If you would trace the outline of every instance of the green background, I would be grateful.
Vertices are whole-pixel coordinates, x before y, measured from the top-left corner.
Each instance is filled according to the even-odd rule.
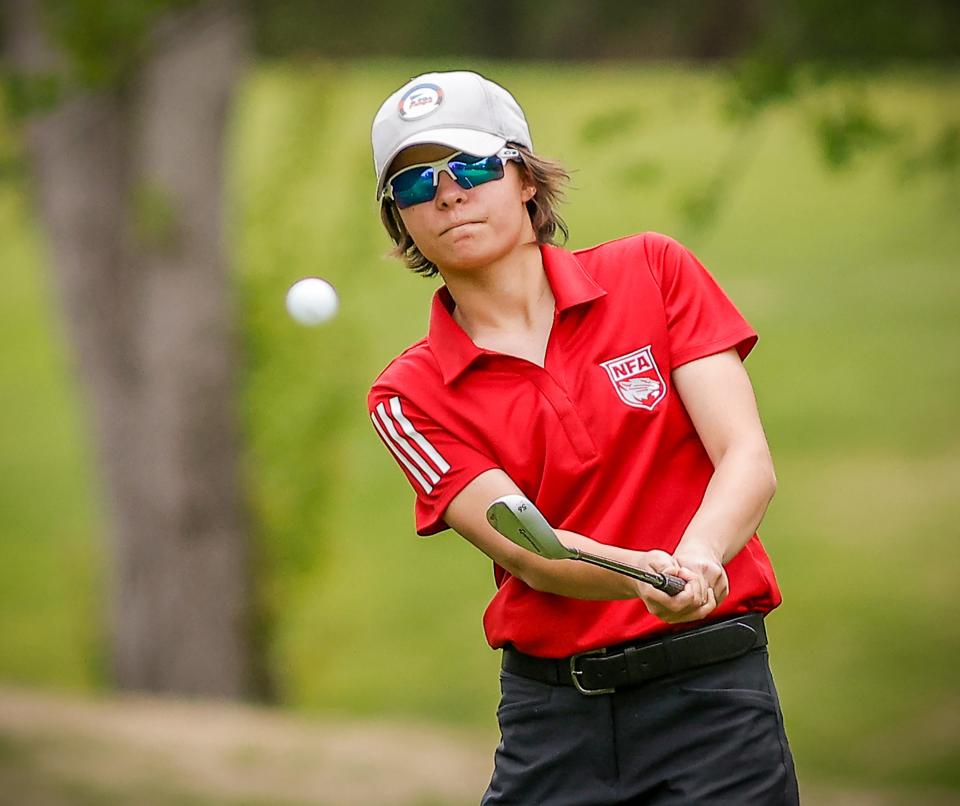
[[[774,669],[801,779],[910,787],[932,785],[960,792],[960,699],[956,685],[960,638],[954,581],[958,564],[960,464],[960,191],[955,173],[900,181],[889,160],[873,154],[839,174],[825,169],[810,130],[811,111],[804,101],[767,111],[753,128],[735,129],[721,120],[723,88],[718,76],[706,70],[491,63],[478,68],[510,88],[527,110],[538,152],[560,159],[574,174],[566,212],[574,248],[650,228],[673,235],[695,250],[760,333],[761,342],[747,361],[778,472],[779,490],[760,531],[784,589],[785,605],[769,619]],[[263,649],[279,700],[299,710],[425,716],[495,734],[496,656],[484,643],[479,617],[494,588],[490,563],[451,532],[423,541],[413,532],[413,493],[370,427],[364,400],[369,383],[399,350],[424,334],[433,281],[415,277],[390,258],[373,199],[369,123],[383,96],[427,65],[409,62],[260,65],[242,85],[227,156],[235,302],[243,349],[238,407],[246,442],[244,472],[255,533]],[[0,680],[91,691],[107,686],[105,635],[108,553],[83,400],[26,186],[0,184],[0,343]],[[955,73],[876,74],[862,88],[892,125],[911,125],[919,143],[959,107],[960,82]],[[303,275],[323,275],[339,288],[343,308],[334,323],[318,329],[297,328],[283,312],[283,293]],[[732,152],[743,161],[710,229],[693,229],[680,211]],[[0,148],[11,149],[11,132],[2,127]]]

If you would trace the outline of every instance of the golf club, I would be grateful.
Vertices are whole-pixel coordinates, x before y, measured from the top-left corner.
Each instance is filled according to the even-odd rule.
[[[678,594],[685,586],[684,580],[671,575],[645,571],[623,563],[564,546],[551,526],[533,503],[523,495],[511,494],[499,498],[492,502],[485,513],[492,527],[516,544],[540,556],[550,559],[571,559],[584,561],[645,582],[671,596]]]

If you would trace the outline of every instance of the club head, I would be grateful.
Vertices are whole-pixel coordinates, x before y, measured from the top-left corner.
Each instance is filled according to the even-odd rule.
[[[548,559],[563,559],[574,558],[578,554],[563,545],[550,525],[532,502],[523,495],[511,494],[496,499],[488,508],[486,514],[489,523],[500,533],[518,545]]]

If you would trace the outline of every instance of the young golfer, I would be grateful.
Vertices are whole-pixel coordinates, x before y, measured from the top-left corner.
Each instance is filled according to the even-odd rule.
[[[743,360],[757,341],[756,333],[692,253],[665,235],[647,232],[572,253],[550,244],[565,227],[555,211],[565,171],[535,153],[524,113],[508,91],[472,72],[422,74],[388,97],[374,119],[372,138],[381,216],[399,255],[413,271],[445,281],[433,298],[428,335],[399,355],[375,381],[369,395],[370,420],[416,491],[416,529],[423,536],[451,527],[493,560],[497,589],[483,617],[487,641],[503,651],[499,719],[502,737],[484,804],[796,804],[797,784],[767,655],[763,616],[782,601],[769,560],[755,532],[775,489],[774,471]],[[684,579],[685,589],[673,598],[637,580],[585,563],[544,559],[513,544],[488,525],[484,513],[494,498],[520,492],[535,503],[566,544]]]

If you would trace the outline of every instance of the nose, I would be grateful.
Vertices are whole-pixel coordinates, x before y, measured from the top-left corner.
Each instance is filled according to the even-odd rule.
[[[444,171],[439,176],[435,202],[440,208],[445,209],[465,201],[466,199],[466,191]]]

